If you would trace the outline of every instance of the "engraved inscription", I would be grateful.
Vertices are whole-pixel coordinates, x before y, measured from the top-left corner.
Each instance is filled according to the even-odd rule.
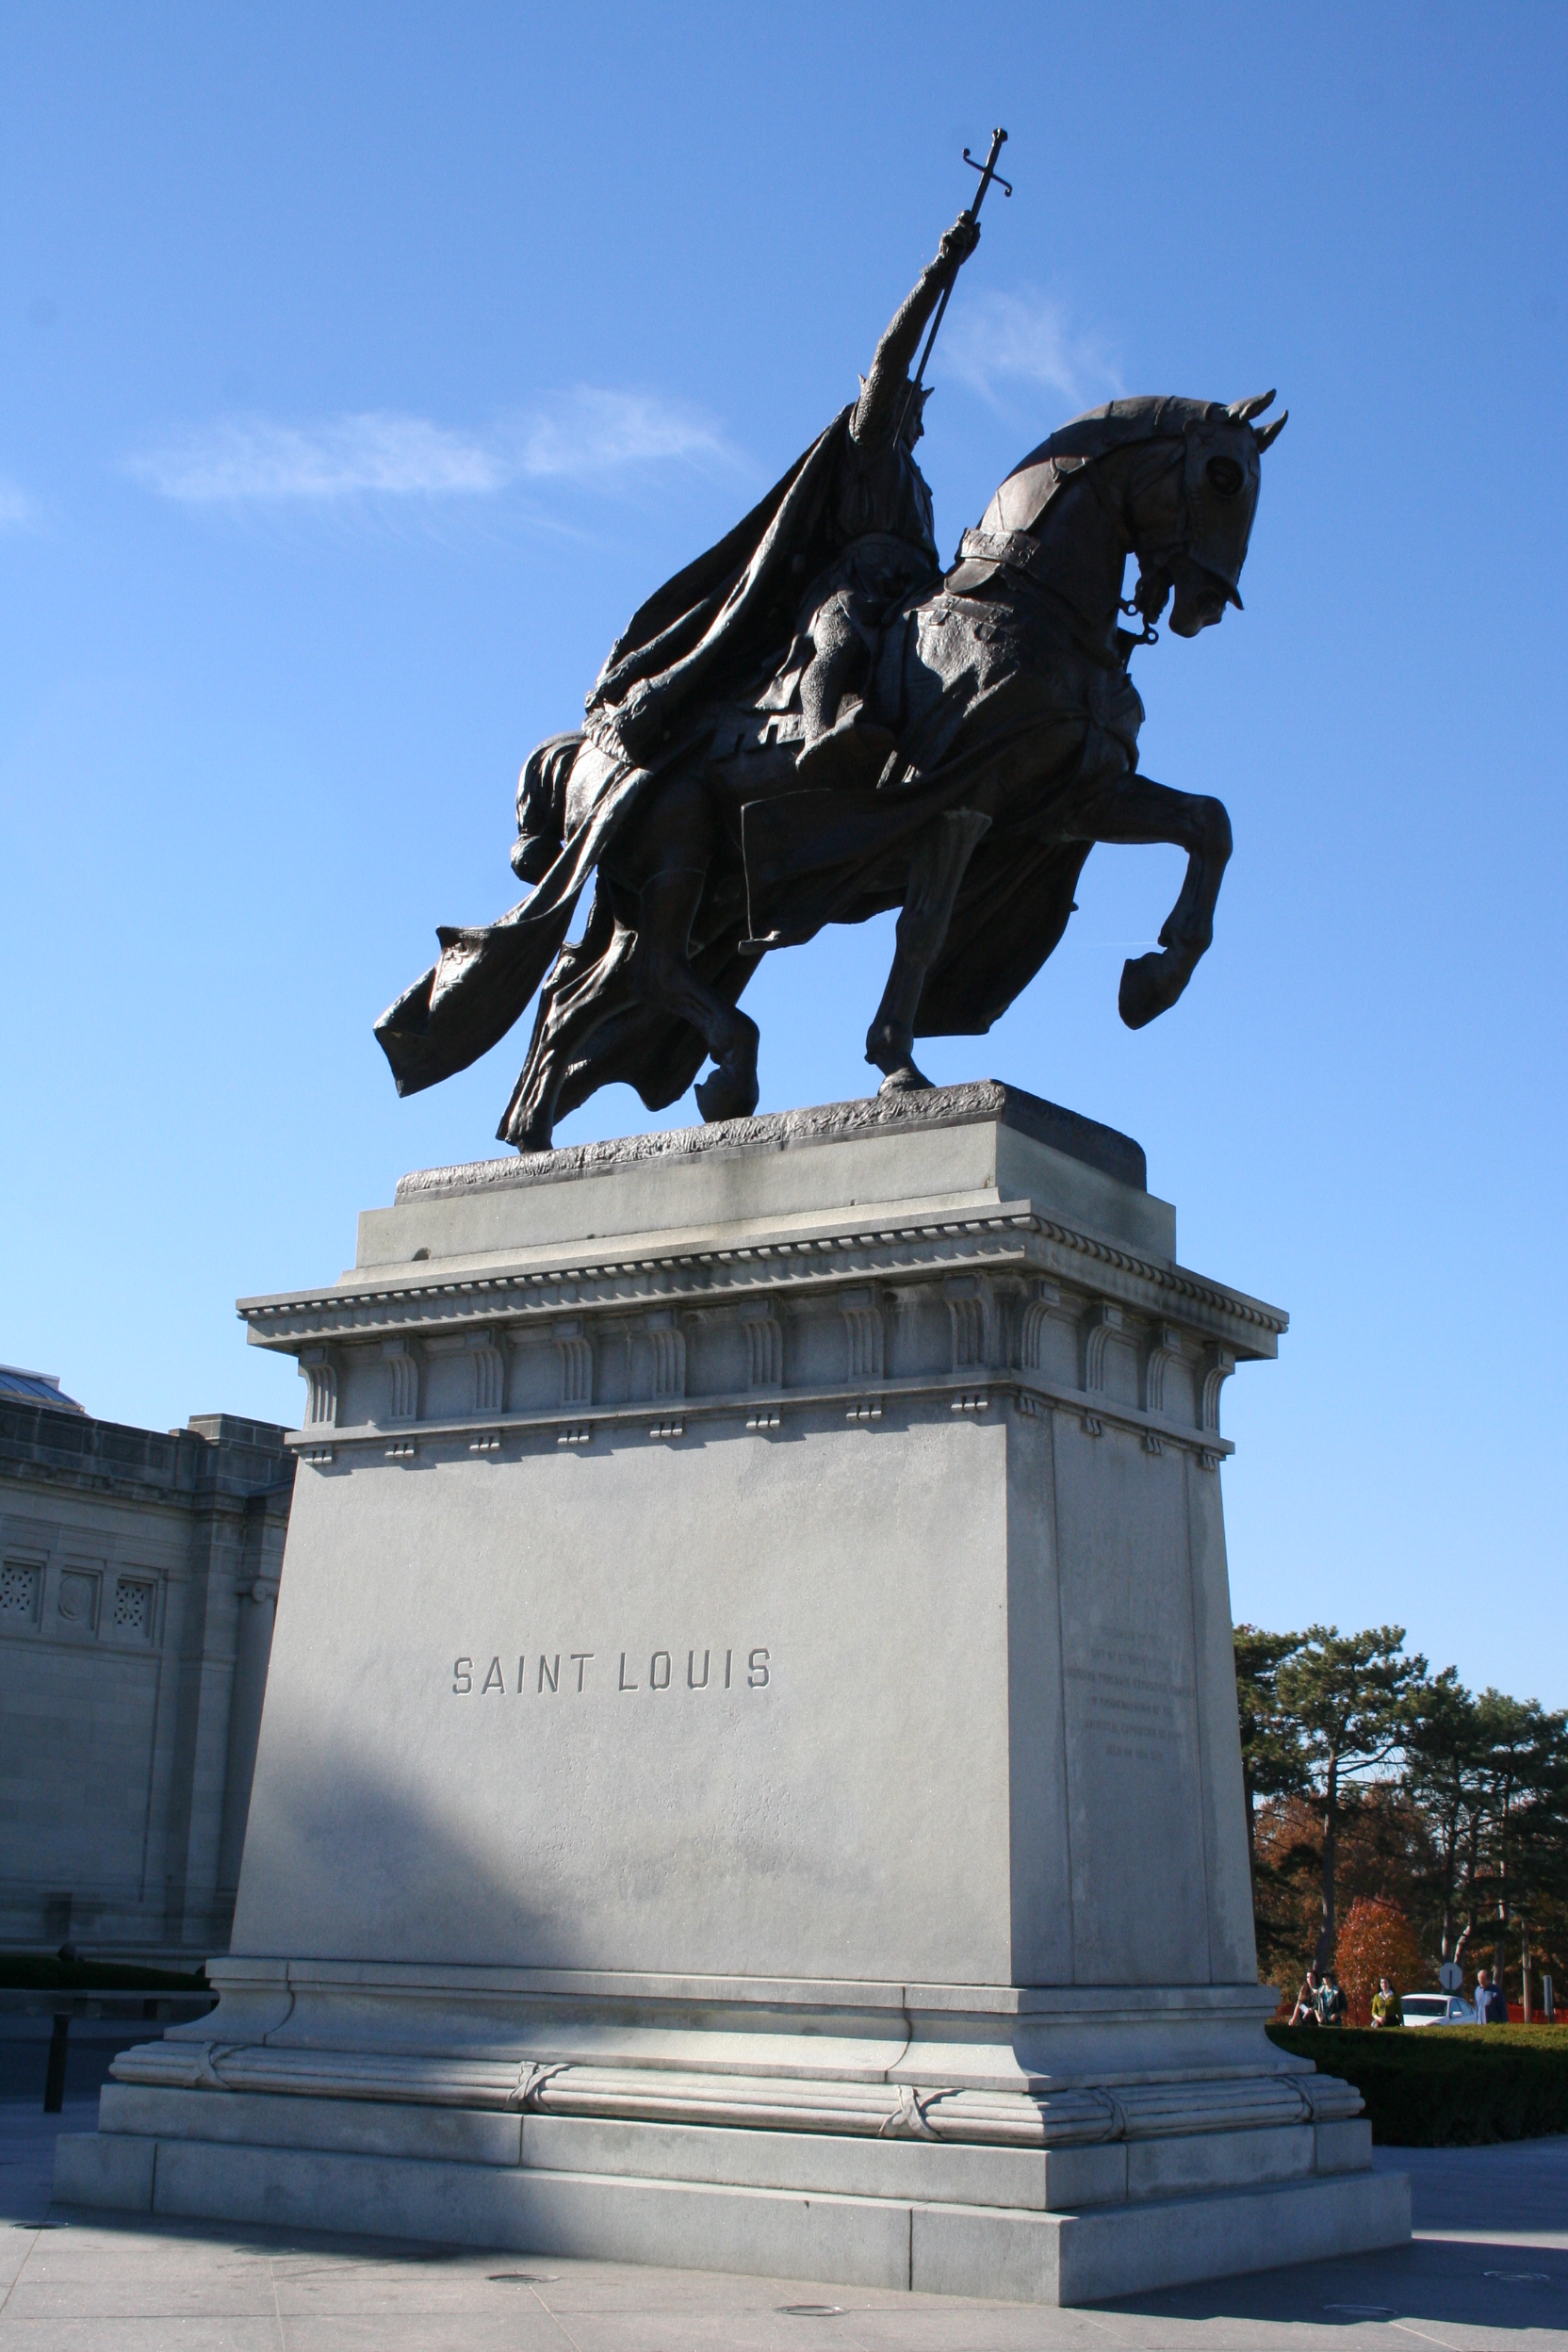
[[[1080,1732],[1093,1734],[1105,1756],[1165,1767],[1174,1762],[1184,1741],[1190,1689],[1176,1682],[1157,1647],[1135,1634],[1109,1630],[1086,1647],[1087,1664],[1066,1667],[1063,1679],[1075,1688],[1074,1725]]]
[[[602,1673],[596,1671],[601,1654],[594,1650],[517,1652],[514,1682],[501,1661],[512,1653],[465,1654],[452,1660],[449,1686],[452,1695],[560,1697],[666,1692],[682,1688],[695,1695],[712,1690],[760,1691],[772,1687],[772,1652],[767,1646],[724,1647],[722,1678],[718,1671],[719,1649],[710,1645],[687,1647],[683,1686],[674,1670],[680,1652],[663,1647],[647,1652],[608,1651],[602,1656],[618,1661],[613,1683],[609,1679],[608,1663]]]

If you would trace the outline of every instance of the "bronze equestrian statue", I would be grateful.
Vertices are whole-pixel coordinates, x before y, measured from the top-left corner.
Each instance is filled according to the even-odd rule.
[[[1189,638],[1235,605],[1266,449],[1286,419],[1256,426],[1273,393],[1225,405],[1178,397],[1120,399],[1072,420],[1032,451],[1004,481],[944,575],[936,553],[929,492],[914,458],[924,398],[906,374],[923,329],[978,239],[977,203],[961,216],[884,336],[861,391],[748,516],[635,612],[588,696],[585,727],[539,745],[522,771],[513,865],[532,893],[489,928],[438,930],[441,957],[375,1024],[402,1095],[465,1069],[504,1037],[539,990],[531,1046],[498,1134],[523,1152],[548,1148],[555,1121],[609,1082],[629,1082],[651,1112],[678,1101],[710,1054],[716,1067],[694,1092],[705,1120],[748,1116],[757,1109],[759,1029],[737,1005],[762,953],[899,907],[893,965],[865,1045],[886,1092],[927,1086],[913,1058],[918,1036],[985,1033],[1031,980],[1063,936],[1082,865],[1094,842],[1173,842],[1189,853],[1185,881],[1152,952],[1125,963],[1119,1009],[1137,1028],[1175,1003],[1206,948],[1232,832],[1221,802],[1162,786],[1136,771],[1142,707],[1127,664],[1172,597],[1170,628]],[[581,940],[564,941],[590,876],[595,892]],[[1128,555],[1139,564],[1134,597],[1121,598]]]

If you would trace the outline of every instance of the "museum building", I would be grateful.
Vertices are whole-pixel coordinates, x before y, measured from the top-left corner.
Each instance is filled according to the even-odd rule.
[[[56,1948],[68,1939],[94,1952],[204,1956],[228,1948],[294,1475],[282,1427],[220,1413],[192,1416],[186,1429],[156,1432],[91,1417],[51,1377],[0,1366],[0,1947]]]

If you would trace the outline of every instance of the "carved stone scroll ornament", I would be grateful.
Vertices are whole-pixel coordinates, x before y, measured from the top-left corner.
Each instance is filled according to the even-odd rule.
[[[1023,1368],[1037,1372],[1043,1368],[1045,1333],[1049,1321],[1061,1306],[1061,1292],[1058,1285],[1048,1281],[1037,1280],[1031,1285],[1032,1293],[1024,1308],[1020,1335],[1021,1363]]]
[[[851,1381],[882,1379],[884,1367],[884,1327],[880,1304],[874,1291],[858,1289],[842,1293],[839,1303],[846,1336],[847,1353],[846,1376]]]
[[[581,1320],[572,1319],[557,1324],[554,1335],[561,1369],[561,1400],[564,1405],[588,1406],[593,1403],[593,1348]]]
[[[989,1360],[989,1304],[981,1279],[972,1276],[950,1277],[944,1285],[951,1330],[952,1367],[956,1371],[984,1366]]]
[[[473,1410],[479,1413],[499,1413],[504,1409],[505,1362],[502,1353],[490,1334],[481,1331],[468,1334],[466,1345],[473,1369]]]
[[[387,1416],[390,1422],[415,1421],[419,1415],[420,1355],[418,1342],[407,1337],[398,1337],[382,1342],[381,1354],[389,1375],[389,1398]]]
[[[298,1359],[301,1375],[306,1381],[305,1428],[325,1429],[335,1426],[337,1418],[337,1377],[332,1352],[326,1346],[302,1348]]]
[[[1233,1349],[1224,1345],[1215,1345],[1205,1352],[1201,1401],[1201,1424],[1204,1429],[1218,1434],[1220,1423],[1220,1393],[1223,1385],[1235,1370],[1236,1357]]]
[[[674,1310],[656,1310],[646,1316],[644,1327],[652,1353],[653,1396],[657,1399],[679,1399],[685,1396],[687,1355],[686,1341]]]
[[[1083,1376],[1085,1389],[1092,1394],[1102,1393],[1105,1387],[1105,1361],[1108,1345],[1124,1332],[1125,1318],[1122,1309],[1115,1303],[1101,1301],[1091,1306],[1083,1319]]]
[[[1217,1344],[1205,1351],[1201,1396],[1201,1426],[1205,1431],[1219,1434],[1220,1392],[1225,1381],[1234,1371],[1236,1361],[1234,1349],[1221,1344]],[[1209,1446],[1202,1449],[1200,1458],[1201,1467],[1211,1470],[1218,1468],[1221,1457],[1218,1448]]]
[[[746,1312],[743,1318],[743,1327],[747,1342],[747,1389],[777,1388],[783,1382],[783,1332],[772,1302],[764,1301]]]
[[[1149,1413],[1157,1414],[1166,1413],[1166,1375],[1168,1366],[1184,1354],[1184,1344],[1181,1332],[1174,1325],[1163,1322],[1154,1326],[1144,1365],[1144,1407]]]

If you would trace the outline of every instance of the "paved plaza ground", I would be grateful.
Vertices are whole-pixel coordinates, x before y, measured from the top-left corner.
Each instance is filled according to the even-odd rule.
[[[54,2133],[94,2129],[96,2099],[74,2097],[59,2118],[42,2116],[35,2100],[0,2102],[0,2352],[1315,2352],[1315,2347],[1515,2347],[1568,2344],[1568,2138],[1458,2151],[1389,2150],[1378,2161],[1414,2175],[1416,2239],[1411,2247],[1062,2312],[986,2302],[234,2227],[109,2216],[49,2204]]]

